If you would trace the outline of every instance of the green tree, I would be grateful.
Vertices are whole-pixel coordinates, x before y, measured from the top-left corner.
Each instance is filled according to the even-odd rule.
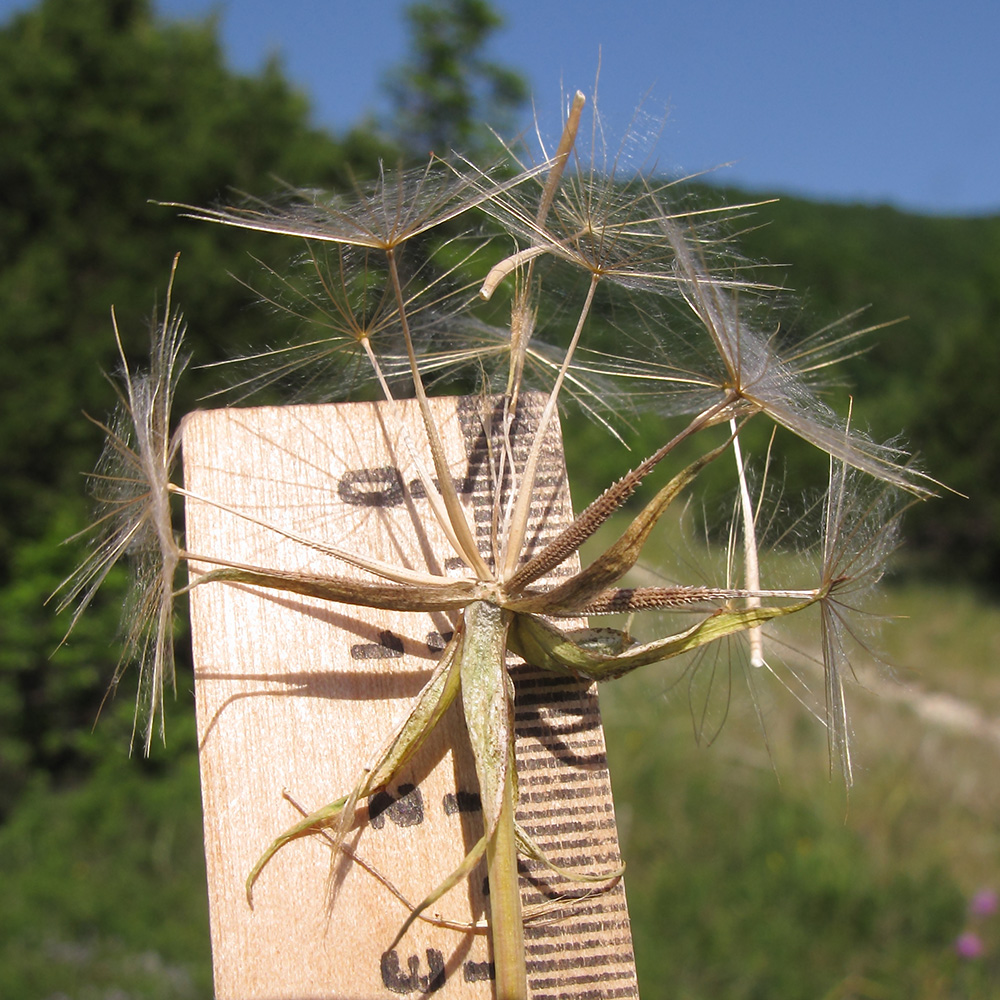
[[[225,272],[252,273],[254,243],[218,228],[197,225],[150,200],[208,204],[236,189],[265,195],[281,180],[294,184],[344,185],[359,164],[371,169],[379,151],[362,132],[338,141],[310,126],[308,100],[290,87],[274,61],[253,77],[232,73],[224,63],[213,22],[174,24],[156,19],[149,0],[45,0],[0,28],[0,376],[0,630],[0,815],[31,770],[71,771],[95,752],[94,741],[121,741],[127,729],[128,696],[94,736],[87,735],[116,662],[114,602],[50,662],[65,625],[43,601],[71,567],[76,553],[56,542],[87,523],[82,470],[92,468],[102,437],[80,411],[104,420],[115,399],[102,374],[117,365],[108,307],[114,304],[127,352],[142,358],[151,305],[164,288],[174,253],[182,252],[175,294],[197,334],[199,361],[210,361],[272,338],[276,318],[248,307],[252,298]],[[191,409],[204,385],[194,370],[181,405]]]
[[[499,129],[508,128],[529,97],[528,85],[519,73],[485,57],[485,50],[490,36],[503,25],[503,19],[486,0],[438,0],[411,4],[405,11],[411,34],[412,57],[389,75],[386,86],[394,107],[392,128],[411,157],[422,160],[432,151],[444,156],[454,148],[468,155],[490,144],[491,135],[486,125]]]

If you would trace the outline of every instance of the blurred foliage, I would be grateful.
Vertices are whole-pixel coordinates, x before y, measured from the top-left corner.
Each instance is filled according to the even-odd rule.
[[[176,756],[169,766],[127,759],[123,751],[107,757],[83,787],[53,791],[37,784],[28,789],[0,831],[0,879],[4,886],[4,905],[0,909],[0,994],[6,997],[141,997],[147,1000],[184,1000],[211,996],[211,963],[196,754],[192,750]]]
[[[853,691],[860,779],[850,796],[824,780],[825,742],[822,731],[786,693],[762,682],[758,688],[773,758],[768,757],[753,709],[740,691],[725,728],[712,746],[695,745],[684,686],[671,687],[680,665],[650,675],[639,673],[602,689],[602,702],[622,845],[629,863],[626,880],[641,993],[644,998],[797,1000],[803,996],[845,1000],[991,1000],[1000,968],[1000,915],[975,920],[968,903],[978,890],[999,884],[1000,793],[994,780],[996,749],[973,733],[920,719],[911,706]],[[0,912],[0,994],[4,996],[133,997],[191,1000],[210,995],[210,966],[195,754],[187,750],[168,762],[128,760],[121,747],[107,756],[85,786],[57,791],[33,783],[0,830],[0,875],[5,903]],[[915,665],[936,688],[978,701],[975,687],[962,688],[963,672],[940,661],[939,647],[949,647],[953,661],[974,663],[984,673],[978,654],[996,644],[997,611],[968,620],[976,599],[969,591],[943,593],[915,588],[885,607],[887,613],[916,607],[920,614],[913,628],[896,628],[893,653]],[[955,940],[971,926],[986,948],[980,959],[962,959]],[[193,728],[193,712],[177,729]]]
[[[226,274],[256,270],[247,253],[260,252],[261,242],[215,227],[198,226],[148,199],[208,204],[237,190],[270,191],[279,182],[345,186],[353,173],[372,172],[385,147],[361,132],[337,140],[309,126],[307,100],[291,88],[274,62],[252,77],[233,74],[224,64],[213,23],[159,23],[146,0],[49,0],[13,18],[0,32],[0,189],[4,201],[0,217],[0,466],[0,630],[0,727],[4,750],[0,767],[0,817],[33,770],[64,778],[76,773],[123,736],[123,725],[104,725],[87,737],[118,656],[112,647],[122,593],[109,588],[54,663],[49,660],[65,627],[43,603],[75,563],[78,552],[57,543],[88,523],[82,470],[93,468],[102,436],[80,411],[103,421],[115,398],[102,373],[118,367],[108,308],[114,304],[126,352],[141,360],[148,350],[147,323],[152,303],[162,297],[173,254],[181,252],[177,295],[197,336],[199,361],[210,362],[272,337],[278,319],[250,306],[253,297]],[[192,408],[211,382],[195,369],[178,399],[182,411]]]
[[[968,965],[957,958],[953,944],[964,926],[967,896],[947,863],[952,844],[948,814],[958,803],[932,793],[919,766],[900,769],[898,759],[888,754],[866,771],[849,805],[840,789],[823,781],[824,741],[819,726],[803,725],[782,733],[772,775],[752,711],[741,705],[713,747],[695,747],[682,699],[658,693],[655,679],[639,678],[603,689],[602,702],[624,854],[628,860],[626,884],[642,997],[753,1000],[808,997],[864,1000],[970,998],[984,1000],[993,995],[990,974],[1000,955]],[[769,703],[768,733],[774,739],[786,716],[802,716],[789,700],[782,712]],[[898,736],[913,728],[905,718],[889,718],[883,705],[877,710],[887,735]],[[885,782],[893,785],[892,797],[905,799],[908,810],[886,816]],[[985,836],[996,816],[990,811],[973,830]],[[979,874],[997,876],[995,861]]]
[[[454,150],[470,157],[499,146],[489,127],[503,135],[530,96],[527,82],[518,72],[486,58],[483,52],[490,35],[503,26],[503,18],[487,0],[438,0],[408,4],[405,11],[411,35],[411,56],[388,76],[386,86],[394,108],[392,131],[416,160],[423,160],[431,151],[443,156]]]
[[[601,688],[601,701],[623,853],[628,861],[626,882],[642,997],[726,998],[820,997],[841,1000],[985,1000],[995,995],[1000,967],[1000,913],[977,919],[970,902],[1000,885],[1000,788],[994,778],[1000,743],[1000,684],[995,671],[1000,612],[966,586],[922,583],[888,589],[873,612],[885,627],[851,657],[855,681],[849,688],[856,782],[850,790],[823,777],[828,765],[825,731],[800,703],[794,675],[810,687],[823,683],[820,666],[810,654],[814,641],[809,625],[797,618],[764,645],[770,669],[753,669],[735,657],[724,727],[697,742],[692,733],[701,727],[700,672],[727,688],[712,662],[694,659],[631,675]],[[667,541],[697,563],[708,558],[702,544],[680,533]],[[961,934],[972,931],[982,944],[982,955],[963,958],[956,945]]]
[[[784,198],[750,211],[736,244],[749,261],[768,261],[754,270],[760,279],[788,289],[794,305],[787,315],[775,314],[774,324],[793,338],[863,310],[845,329],[891,324],[860,340],[861,352],[829,373],[842,402],[853,399],[852,421],[879,440],[900,439],[921,467],[946,487],[940,498],[918,506],[906,516],[906,544],[900,568],[930,576],[973,581],[994,597],[1000,588],[1000,498],[992,485],[1000,480],[1000,422],[996,418],[995,373],[1000,354],[1000,217],[944,218],[910,215],[888,207],[827,204]],[[591,498],[620,469],[603,461],[602,429],[576,425],[566,444],[577,503]],[[796,451],[788,468],[808,470],[813,482],[822,481],[824,461],[819,453],[779,432],[779,446]],[[739,204],[762,199],[737,190],[705,188],[698,192],[703,202]],[[639,420],[637,453],[650,452],[662,439],[662,428],[655,419]],[[791,496],[805,485],[806,479],[785,482]],[[750,426],[747,433],[760,434],[765,428]]]

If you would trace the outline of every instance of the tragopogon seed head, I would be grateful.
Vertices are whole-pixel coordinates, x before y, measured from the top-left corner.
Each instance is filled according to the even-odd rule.
[[[250,199],[243,205],[211,209],[180,205],[189,217],[235,227],[393,253],[412,240],[448,223],[531,176],[531,171],[507,180],[494,180],[491,171],[473,173],[449,168],[442,160],[431,158],[425,167],[415,170],[386,170],[381,164],[378,179],[371,185],[357,185],[352,195],[333,194],[317,190],[293,189],[284,200],[268,201]]]
[[[376,377],[389,386],[408,383],[411,377],[400,310],[382,251],[311,241],[292,272],[283,274],[262,263],[273,290],[259,292],[261,299],[282,314],[298,319],[301,325],[291,343],[221,363],[218,367],[231,367],[237,377],[227,394],[236,393],[239,401],[271,387],[283,389],[293,401],[340,401]],[[402,285],[402,306],[421,369],[431,379],[461,364],[461,359],[449,359],[445,337],[472,293],[472,289],[453,281],[483,249],[479,242],[439,262],[433,251],[415,268],[407,272]]]
[[[675,248],[663,237],[662,224],[680,222],[708,247],[712,242],[711,229],[703,220],[719,212],[732,217],[744,208],[696,209],[684,200],[682,180],[658,178],[646,163],[636,169],[632,147],[651,144],[635,121],[616,151],[610,153],[596,102],[591,102],[590,151],[582,156],[577,142],[553,192],[543,192],[544,212],[539,210],[538,185],[545,185],[546,175],[538,173],[537,184],[518,184],[496,192],[482,203],[482,209],[495,218],[522,246],[512,259],[520,264],[543,254],[626,288],[669,294],[676,292]],[[529,153],[522,156],[511,150],[523,170],[537,172],[539,163],[553,163],[553,156],[540,138],[541,160]]]
[[[181,556],[172,527],[170,504],[170,478],[179,448],[179,436],[171,431],[171,411],[176,383],[188,360],[181,353],[184,325],[180,314],[171,310],[172,273],[162,320],[151,325],[149,372],[131,372],[118,339],[122,364],[121,373],[115,384],[120,404],[108,425],[97,423],[105,433],[105,448],[90,481],[96,504],[95,521],[76,537],[88,537],[92,550],[76,571],[61,584],[60,610],[74,605],[70,632],[115,564],[125,557],[132,565],[131,584],[122,619],[124,647],[115,682],[129,663],[137,663],[140,674],[136,727],[142,718],[144,746],[148,753],[158,717],[162,734],[162,705],[164,685],[173,683],[173,579]]]

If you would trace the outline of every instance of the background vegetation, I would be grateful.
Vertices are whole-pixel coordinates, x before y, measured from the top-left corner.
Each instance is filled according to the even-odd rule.
[[[114,302],[128,352],[141,357],[147,318],[177,250],[183,255],[177,290],[203,362],[276,338],[274,323],[225,272],[252,273],[253,236],[187,222],[147,199],[209,204],[232,188],[267,195],[276,182],[337,187],[374,170],[378,158],[489,141],[473,123],[504,118],[524,99],[523,82],[479,56],[497,17],[487,3],[463,0],[413,5],[411,58],[391,80],[401,118],[333,136],[310,125],[307,99],[288,85],[277,63],[250,77],[227,70],[212,26],[157,21],[147,0],[45,0],[0,28],[0,751],[0,994],[14,997],[205,997],[211,991],[190,670],[181,664],[178,705],[169,714],[170,744],[150,761],[128,760],[132,678],[93,726],[118,654],[110,647],[121,599],[112,587],[54,660],[64,625],[44,602],[78,557],[59,542],[88,522],[80,472],[93,466],[101,437],[80,413],[103,419],[113,397],[101,374],[115,365],[108,310]],[[861,671],[868,687],[854,699],[864,769],[849,803],[826,781],[821,734],[792,709],[767,703],[773,769],[739,697],[720,742],[710,750],[694,746],[684,699],[654,678],[636,677],[608,688],[604,702],[629,883],[643,997],[988,997],[1000,977],[1000,917],[967,913],[977,890],[1000,886],[1000,808],[992,776],[1000,744],[996,590],[1000,582],[1000,438],[994,373],[1000,369],[1000,219],[921,218],[885,208],[827,205],[789,199],[759,209],[741,243],[749,257],[794,265],[787,278],[808,293],[805,314],[825,322],[873,302],[864,322],[910,319],[877,335],[870,352],[847,367],[862,416],[882,438],[903,428],[935,476],[966,495],[927,503],[909,522],[908,554],[886,610],[914,617],[889,635],[891,659],[906,666],[903,689]],[[607,479],[586,429],[568,442],[575,491],[584,499]],[[979,933],[984,956],[962,959],[953,944],[962,931]],[[194,371],[179,406],[192,407],[205,386]]]

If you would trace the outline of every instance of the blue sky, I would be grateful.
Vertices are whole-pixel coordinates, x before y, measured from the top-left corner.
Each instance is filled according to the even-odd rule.
[[[600,54],[599,101],[605,123],[624,130],[643,97],[654,118],[669,112],[657,149],[659,164],[670,170],[697,171],[729,163],[719,178],[754,189],[802,194],[827,200],[887,203],[922,212],[969,214],[1000,213],[1000,3],[995,0],[837,0],[720,0],[625,2],[618,0],[493,0],[508,23],[492,43],[492,57],[522,71],[529,80],[540,115],[556,130],[561,90],[592,90]],[[165,17],[203,17],[215,10],[228,59],[235,69],[252,73],[270,54],[279,54],[292,81],[311,96],[316,123],[342,130],[365,112],[384,110],[379,81],[406,54],[405,0],[227,0],[155,0]],[[26,3],[0,0],[0,14]]]

